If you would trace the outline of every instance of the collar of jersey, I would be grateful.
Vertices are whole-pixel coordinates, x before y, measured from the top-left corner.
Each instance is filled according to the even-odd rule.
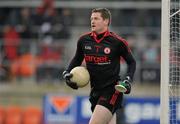
[[[106,37],[110,35],[110,32],[107,30],[102,38],[98,39],[97,38],[97,34],[95,32],[91,32],[90,36],[92,36],[97,43],[99,43]]]

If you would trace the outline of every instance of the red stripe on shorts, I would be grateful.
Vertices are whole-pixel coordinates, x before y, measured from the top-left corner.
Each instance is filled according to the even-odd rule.
[[[117,92],[116,90],[112,97],[110,101],[110,104],[114,105],[116,101],[119,94],[118,90]]]

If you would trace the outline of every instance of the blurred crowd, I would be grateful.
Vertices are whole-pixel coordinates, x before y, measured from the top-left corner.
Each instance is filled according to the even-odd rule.
[[[70,32],[69,27],[71,24],[71,20],[72,20],[69,9],[55,9],[54,5],[53,0],[43,0],[41,6],[34,8],[30,8],[26,7],[22,8],[0,8],[0,24],[1,28],[0,37],[0,51],[1,49],[0,56],[0,74],[1,80],[11,80],[14,78],[23,76],[27,77],[31,76],[36,73],[38,67],[38,73],[45,73],[42,67],[47,61],[52,62],[52,64],[58,63],[60,61],[62,52],[62,48],[61,42],[66,41],[70,36]],[[33,43],[38,44],[38,52],[37,50],[34,56],[33,51],[32,47]]]
[[[89,9],[85,11],[81,11],[81,15],[78,11],[73,11],[73,9],[65,8],[55,8],[54,4],[54,0],[42,0],[41,5],[35,8],[22,7],[20,8],[0,8],[0,26],[2,30],[0,32],[0,81],[10,81],[16,79],[20,79],[23,77],[30,77],[35,76],[37,82],[46,78],[47,79],[57,79],[60,71],[59,67],[63,59],[64,45],[72,36],[71,29],[72,26],[89,26],[89,18],[85,18],[88,17]],[[160,66],[160,10],[145,10],[126,9],[122,10],[112,10],[113,15],[112,16],[113,21],[112,23],[112,27],[119,27],[118,31],[120,35],[129,41],[129,44],[132,49],[139,64],[140,65],[145,65],[152,66],[157,65],[158,69]],[[84,19],[80,18],[80,16],[84,16]],[[140,29],[146,29],[141,31],[139,31]],[[62,69],[65,67],[63,65]],[[78,16],[75,18],[73,17]]]

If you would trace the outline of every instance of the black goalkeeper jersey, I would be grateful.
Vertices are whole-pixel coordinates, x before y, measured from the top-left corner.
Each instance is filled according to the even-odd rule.
[[[77,48],[76,53],[69,66],[67,70],[68,71],[70,72],[74,67],[81,65],[82,61],[85,60],[86,64],[86,66],[90,74],[91,80],[90,78],[91,83],[91,87],[98,89],[105,87],[114,83],[119,79],[120,67],[120,61],[121,57],[125,60],[128,66],[126,75],[131,77],[132,80],[136,67],[136,63],[134,57],[133,57],[130,49],[128,46],[127,41],[118,36],[114,33],[112,32],[106,31],[100,38],[93,32],[88,33],[80,37],[77,44]]]

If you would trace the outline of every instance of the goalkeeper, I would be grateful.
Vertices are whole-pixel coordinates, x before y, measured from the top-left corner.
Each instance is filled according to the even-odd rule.
[[[63,73],[63,77],[66,81],[67,85],[74,89],[79,89],[75,82],[71,82],[70,79],[73,75],[69,73],[75,66],[80,66],[83,60],[84,59],[91,78],[90,80],[91,90],[89,100],[91,104],[92,115],[89,124],[104,124],[113,123],[113,115],[115,115],[116,110],[122,107],[123,94],[129,94],[131,90],[131,85],[136,67],[136,63],[134,58],[129,47],[128,46],[127,41],[120,37],[114,33],[109,31],[108,27],[109,27],[111,20],[111,14],[109,10],[105,8],[96,8],[98,9],[93,9],[91,15],[90,19],[91,23],[91,32],[85,34],[80,37],[77,43],[77,47],[75,55],[71,61],[67,69]],[[124,80],[121,80],[119,75],[120,71],[120,59],[123,58],[126,62],[128,67],[126,77],[122,78]]]

